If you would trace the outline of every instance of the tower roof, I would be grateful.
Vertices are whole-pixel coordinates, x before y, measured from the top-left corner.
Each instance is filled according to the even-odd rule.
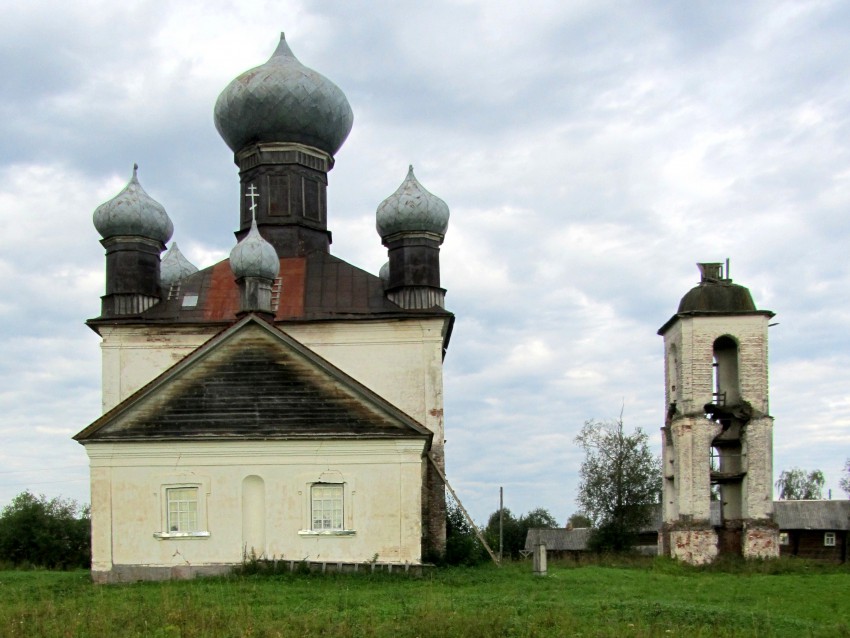
[[[264,64],[244,72],[231,82],[218,97],[214,111],[215,125],[227,145],[235,152],[252,143],[290,142],[313,146],[333,156],[340,148],[350,132],[353,121],[353,113],[345,95],[335,84],[317,72],[305,66],[295,57],[281,32],[280,43],[271,58]]]
[[[428,232],[444,236],[447,230],[449,218],[449,209],[445,202],[425,189],[416,178],[411,164],[407,175],[397,190],[378,206],[376,216],[376,228],[382,238],[401,232]]]
[[[140,184],[137,174],[138,165],[134,165],[132,177],[124,188],[113,198],[97,207],[93,215],[93,224],[104,239],[120,236],[138,236],[166,243],[173,235],[173,225],[163,206],[147,194]]]
[[[723,274],[723,264],[717,263],[697,263],[701,276],[701,282],[685,294],[680,301],[677,313],[658,330],[659,334],[663,334],[674,322],[678,317],[700,315],[733,315],[752,314],[775,315],[770,311],[760,310],[756,307],[749,289],[734,282]]]

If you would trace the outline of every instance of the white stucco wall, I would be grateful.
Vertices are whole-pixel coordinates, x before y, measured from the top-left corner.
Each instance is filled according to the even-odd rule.
[[[105,443],[90,443],[85,446],[91,462],[92,490],[92,571],[105,575],[115,566],[134,565],[158,567],[197,566],[241,563],[247,545],[259,542],[264,546],[254,548],[255,554],[287,560],[356,562],[375,557],[381,562],[416,563],[421,559],[421,441],[317,441]],[[154,536],[166,530],[164,503],[167,486],[198,485],[201,496],[201,529],[210,533],[208,537],[171,539]],[[311,533],[310,486],[317,482],[344,483],[344,518],[347,535],[321,535]]]

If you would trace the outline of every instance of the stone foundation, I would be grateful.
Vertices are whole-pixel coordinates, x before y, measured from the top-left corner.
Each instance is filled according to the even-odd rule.
[[[170,567],[162,566],[116,565],[110,570],[91,570],[91,579],[96,584],[109,584],[145,581],[188,580],[200,577],[222,576],[232,573],[241,564],[219,564],[215,565],[195,566],[181,565]],[[349,562],[289,561],[279,560],[269,568],[278,571],[306,571],[318,573],[364,573],[371,572],[404,573],[413,576],[420,576],[434,566],[429,564],[374,562],[353,563]]]
[[[704,565],[712,562],[718,556],[718,538],[714,528],[671,529],[661,533],[667,534],[667,547],[669,547],[669,557],[694,565]]]
[[[779,530],[777,525],[771,521],[747,521],[744,525],[742,544],[742,555],[748,559],[770,559],[779,557]]]

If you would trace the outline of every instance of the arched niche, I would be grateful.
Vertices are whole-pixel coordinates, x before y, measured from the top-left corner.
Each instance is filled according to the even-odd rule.
[[[265,507],[265,490],[264,481],[259,475],[249,475],[242,480],[242,517],[243,539],[243,549],[247,557],[253,556],[260,557],[265,555],[265,528],[266,524]]]

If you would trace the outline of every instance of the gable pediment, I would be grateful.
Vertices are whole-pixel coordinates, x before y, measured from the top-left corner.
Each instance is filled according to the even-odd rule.
[[[430,432],[412,418],[289,336],[250,315],[204,345],[111,410],[74,437],[77,441],[179,440],[356,438],[430,438]]]

